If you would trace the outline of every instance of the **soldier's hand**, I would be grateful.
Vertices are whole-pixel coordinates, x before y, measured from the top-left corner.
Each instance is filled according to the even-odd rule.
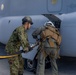
[[[25,53],[29,51],[29,48],[28,47],[24,49],[23,52]]]

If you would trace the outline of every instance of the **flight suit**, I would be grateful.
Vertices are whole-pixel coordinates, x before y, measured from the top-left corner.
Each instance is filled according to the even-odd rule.
[[[57,55],[57,46],[55,42],[56,42],[54,39],[50,38],[54,43],[54,48],[50,47],[49,42],[48,44],[47,40],[43,41],[42,39],[41,41],[41,45],[40,43],[39,47],[38,51],[39,49],[38,58],[38,63],[37,68],[36,75],[44,75],[45,73],[45,59],[48,54],[49,56],[51,64],[52,74],[53,75],[58,75],[58,68],[56,63]],[[40,36],[42,31],[43,30],[46,28],[44,26],[42,27],[41,27],[34,31],[32,35],[34,37],[32,38],[36,38],[39,34]]]
[[[6,45],[6,50],[7,54],[12,54],[19,51],[21,45],[23,48],[23,50],[26,50],[27,47],[29,47],[28,39],[26,31],[24,27],[24,25],[20,26],[14,30],[7,44]],[[23,75],[24,65],[24,61],[20,53],[18,56],[10,58],[8,60],[10,67],[10,75]]]

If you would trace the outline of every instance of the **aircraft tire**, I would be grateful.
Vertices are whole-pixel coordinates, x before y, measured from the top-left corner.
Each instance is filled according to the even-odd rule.
[[[49,69],[51,67],[51,63],[48,55],[45,60],[45,69]]]
[[[24,62],[25,62],[24,65],[24,69],[31,72],[35,72],[37,65],[37,60],[35,58],[33,61],[28,59],[25,59]]]

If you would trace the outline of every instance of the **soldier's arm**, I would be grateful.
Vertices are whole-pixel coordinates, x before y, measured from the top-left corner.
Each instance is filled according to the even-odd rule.
[[[35,40],[39,34],[40,36],[40,34],[44,28],[45,27],[39,27],[41,28],[37,28],[32,34],[32,35]]]
[[[28,40],[27,35],[26,35],[24,30],[20,30],[18,33],[19,39],[24,51],[26,51],[24,50],[28,51],[29,44]]]

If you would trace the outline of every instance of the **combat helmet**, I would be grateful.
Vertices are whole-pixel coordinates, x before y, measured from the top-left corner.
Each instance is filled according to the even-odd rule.
[[[22,19],[22,24],[24,24],[25,22],[29,22],[32,26],[33,23],[31,17],[27,16]]]
[[[56,26],[52,23],[54,22],[49,21],[47,22],[46,23],[45,21],[44,26],[50,25],[54,27]]]

